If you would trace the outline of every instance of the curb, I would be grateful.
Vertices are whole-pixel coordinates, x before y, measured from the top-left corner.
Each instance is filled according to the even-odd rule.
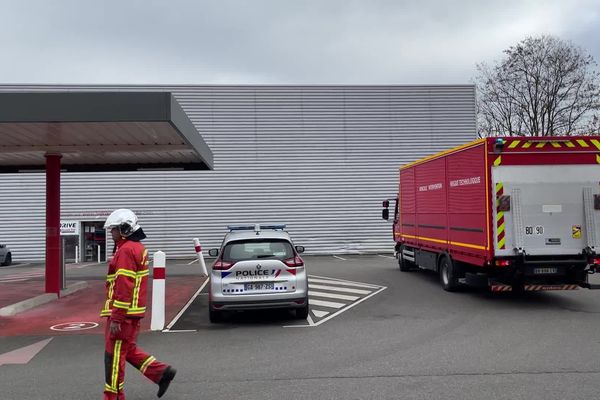
[[[5,317],[12,316],[58,299],[57,295],[53,293],[46,293],[17,303],[0,308],[0,316]],[[83,289],[87,288],[88,284],[84,281],[79,281],[70,285],[65,289],[60,292],[62,297],[67,296]]]

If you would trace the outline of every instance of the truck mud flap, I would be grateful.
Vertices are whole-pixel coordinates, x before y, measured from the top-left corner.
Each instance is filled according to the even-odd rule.
[[[460,283],[473,287],[480,288],[485,288],[489,287],[489,280],[487,275],[483,274],[475,274],[467,272],[464,278],[459,279]]]

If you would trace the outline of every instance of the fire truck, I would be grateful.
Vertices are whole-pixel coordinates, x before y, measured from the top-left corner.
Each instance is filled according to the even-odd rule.
[[[586,136],[582,137],[504,137],[484,138],[400,167],[398,197],[383,202],[382,218],[390,218],[390,200],[394,203],[393,231],[396,258],[401,271],[420,269],[431,270],[439,274],[442,287],[448,291],[455,291],[466,285],[489,289],[494,292],[515,291],[573,290],[580,288],[599,289],[600,285],[589,283],[589,275],[600,271],[600,137]]]

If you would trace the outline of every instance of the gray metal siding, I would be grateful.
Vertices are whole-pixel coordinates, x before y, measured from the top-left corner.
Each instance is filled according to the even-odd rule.
[[[391,223],[381,220],[381,200],[396,195],[400,165],[475,139],[475,88],[471,85],[448,86],[1,86],[0,91],[45,90],[117,90],[172,91],[214,154],[214,171],[163,171],[116,173],[65,173],[62,177],[62,219],[95,219],[76,217],[82,212],[127,207],[139,212],[141,223],[148,235],[146,243],[151,251],[162,249],[170,256],[194,256],[192,237],[199,237],[204,248],[217,247],[223,237],[225,225],[232,223],[279,222],[288,224],[288,230],[297,243],[305,246],[308,253],[344,253],[392,251]],[[0,242],[10,245],[17,260],[42,258],[44,254],[45,191],[43,174],[0,175]]]

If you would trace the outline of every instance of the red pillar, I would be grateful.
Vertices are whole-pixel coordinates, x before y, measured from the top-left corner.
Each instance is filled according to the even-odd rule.
[[[45,287],[46,293],[55,293],[60,296],[61,282],[61,276],[60,259],[61,255],[60,236],[60,176],[61,154],[46,154],[46,260]]]

